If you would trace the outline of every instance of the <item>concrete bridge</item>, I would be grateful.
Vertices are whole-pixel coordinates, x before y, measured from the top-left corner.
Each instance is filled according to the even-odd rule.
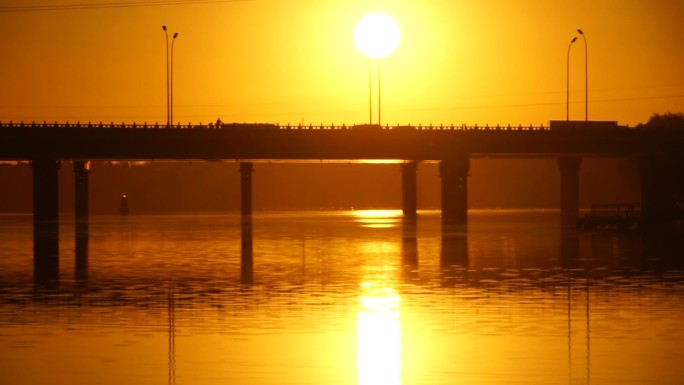
[[[63,161],[72,161],[75,174],[77,231],[87,231],[88,203],[88,162],[92,160],[156,160],[239,161],[241,176],[241,206],[244,217],[251,215],[253,161],[333,161],[390,160],[399,162],[402,172],[402,210],[407,219],[416,218],[417,205],[416,170],[420,162],[440,162],[443,225],[467,229],[467,186],[470,157],[540,157],[557,159],[560,173],[561,222],[565,232],[574,230],[579,211],[579,172],[583,157],[639,157],[642,171],[641,212],[644,224],[672,221],[676,213],[676,199],[684,194],[684,130],[631,128],[604,121],[552,121],[549,126],[467,126],[463,125],[417,126],[334,126],[254,124],[184,125],[171,126],[140,124],[0,123],[0,160],[29,160],[33,168],[34,220],[34,249],[48,256],[57,253],[58,189],[58,170]]]

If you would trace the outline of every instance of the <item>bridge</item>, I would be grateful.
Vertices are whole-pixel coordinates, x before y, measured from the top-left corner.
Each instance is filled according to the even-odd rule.
[[[350,126],[249,124],[187,125],[75,123],[0,123],[0,160],[30,161],[33,169],[34,229],[34,250],[48,250],[43,255],[57,254],[58,186],[58,170],[63,161],[72,161],[75,173],[76,219],[87,232],[88,202],[88,162],[94,160],[165,160],[240,161],[242,214],[247,217],[252,213],[252,193],[253,161],[354,161],[363,160],[396,161],[402,169],[402,211],[408,219],[416,218],[416,169],[421,162],[438,162],[440,167],[443,225],[467,230],[467,186],[470,159],[474,157],[531,157],[556,158],[559,166],[561,223],[564,229],[574,229],[579,215],[579,172],[583,157],[638,157],[641,165],[641,211],[643,224],[671,221],[676,213],[676,198],[684,195],[684,131],[664,128],[631,128],[609,121],[551,121],[548,126],[513,126],[419,125],[392,126],[362,125]]]
[[[615,122],[578,122],[574,125],[554,122],[549,126],[420,126],[383,126],[371,125],[349,126],[285,126],[262,124],[184,125],[170,126],[135,124],[34,124],[14,123],[4,124],[0,122],[0,159],[11,160],[50,159],[65,160],[146,160],[150,159],[189,160],[354,160],[362,159],[422,161],[440,161],[452,158],[457,154],[469,154],[473,156],[522,156],[605,155],[616,156],[637,154],[649,151],[660,151],[663,145],[671,143],[672,135],[655,135],[650,132],[618,126]]]

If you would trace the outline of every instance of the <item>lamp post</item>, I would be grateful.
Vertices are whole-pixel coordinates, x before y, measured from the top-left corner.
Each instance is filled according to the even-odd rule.
[[[163,24],[162,28],[165,34],[166,40],[166,85],[167,93],[166,97],[167,111],[167,128],[170,124],[170,106],[169,97],[170,93],[169,74],[169,53],[168,36],[167,27]]]
[[[381,63],[379,58],[377,62],[378,70],[378,120],[378,125],[381,125]]]
[[[369,89],[369,124],[372,124],[372,61],[369,57],[368,79]]]
[[[169,40],[167,27],[163,24],[162,28],[165,33],[166,41],[166,76],[167,98],[167,127],[170,127],[173,123],[173,110],[172,112],[173,104],[173,49],[175,41],[179,33],[174,33],[172,37],[171,48],[170,55],[169,52]]]
[[[581,29],[576,30],[582,37],[584,41],[585,51],[585,122],[588,122],[588,52],[586,36],[585,35]]]
[[[173,125],[173,70],[173,60],[174,44],[176,39],[178,35],[177,31],[176,33],[174,33],[171,45],[170,71],[170,113],[169,115],[170,125]]]
[[[378,125],[381,125],[381,93],[380,89],[381,81],[380,60],[394,52],[399,44],[400,36],[399,26],[392,16],[383,12],[370,12],[360,19],[355,28],[353,37],[357,49],[364,55],[370,59],[369,64],[369,124],[372,124],[372,63],[373,59],[377,59],[378,71]]]
[[[570,120],[569,119],[569,83],[570,55],[570,49],[572,45],[577,39],[577,37],[573,37],[568,47],[567,56],[567,68],[566,72],[567,76],[566,93],[566,121]]]

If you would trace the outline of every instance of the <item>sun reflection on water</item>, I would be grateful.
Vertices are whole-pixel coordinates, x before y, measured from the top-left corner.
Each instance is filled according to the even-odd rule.
[[[401,383],[401,343],[399,306],[400,298],[392,289],[376,287],[371,283],[362,283],[363,293],[359,300],[360,304],[357,322],[357,353],[358,385],[397,385]]]
[[[356,210],[352,211],[352,214],[355,218],[355,222],[360,223],[362,226],[370,228],[388,228],[395,227],[397,223],[401,220],[402,210],[391,210],[383,209],[385,210],[372,209],[370,210]]]

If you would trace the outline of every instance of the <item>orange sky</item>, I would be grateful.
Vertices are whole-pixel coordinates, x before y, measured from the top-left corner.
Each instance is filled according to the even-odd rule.
[[[368,10],[384,10],[393,14],[402,27],[402,40],[397,51],[382,62],[382,123],[411,124],[538,124],[566,117],[566,65],[568,45],[578,27],[586,32],[589,54],[589,119],[612,120],[631,125],[646,121],[653,113],[684,111],[684,52],[682,48],[684,4],[681,0],[585,0],[563,1],[533,0],[493,0],[485,1],[427,0],[362,1],[350,0],[264,0],[175,5],[52,11],[4,12],[11,6],[124,3],[120,0],[4,0],[0,6],[0,120],[162,122],[166,121],[165,40],[162,25],[179,34],[174,53],[174,120],[197,123],[217,120],[243,122],[352,124],[368,122],[368,61],[353,46],[352,33],[356,21]],[[581,36],[572,47],[570,59],[570,119],[584,119],[584,44]],[[154,2],[150,0],[127,1],[127,3]]]

